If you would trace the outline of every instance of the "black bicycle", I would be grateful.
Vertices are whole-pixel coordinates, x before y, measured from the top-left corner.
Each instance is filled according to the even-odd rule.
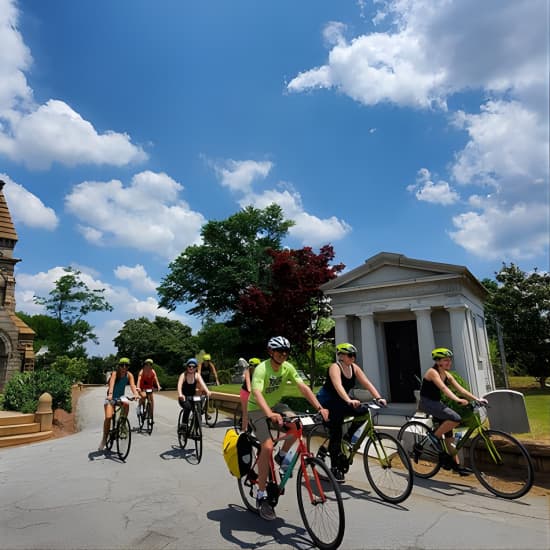
[[[200,395],[186,398],[191,405],[186,423],[184,419],[185,408],[182,408],[179,414],[177,432],[180,448],[185,449],[189,441],[193,441],[197,463],[201,462],[203,446],[202,436],[201,417],[202,412]]]
[[[131,429],[128,417],[124,413],[123,400],[133,401],[135,397],[124,397],[111,400],[114,410],[111,422],[111,427],[108,433],[105,447],[110,452],[116,443],[116,451],[121,461],[125,461],[130,451],[131,443]]]
[[[212,427],[216,425],[218,418],[219,414],[219,410],[214,400],[209,397],[205,395],[206,396],[201,396],[201,412],[204,416],[205,422],[207,426]]]
[[[138,424],[140,432],[144,431],[151,435],[153,428],[154,423],[153,416],[153,412],[151,400],[153,389],[145,389],[146,397],[144,406],[142,407],[138,404]]]

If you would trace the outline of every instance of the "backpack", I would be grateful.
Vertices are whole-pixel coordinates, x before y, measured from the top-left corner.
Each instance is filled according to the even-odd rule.
[[[233,428],[227,430],[223,442],[223,456],[229,470],[232,475],[239,478],[247,474],[251,467],[252,457],[252,443],[247,433],[239,433]]]

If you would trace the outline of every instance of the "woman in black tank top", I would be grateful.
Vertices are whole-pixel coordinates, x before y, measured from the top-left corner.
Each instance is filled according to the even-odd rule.
[[[178,399],[180,405],[184,410],[184,422],[187,423],[187,422],[192,405],[192,397],[197,394],[197,389],[199,389],[206,395],[210,396],[210,392],[201,377],[196,371],[198,364],[197,360],[194,357],[186,361],[184,372],[179,376],[177,385]]]

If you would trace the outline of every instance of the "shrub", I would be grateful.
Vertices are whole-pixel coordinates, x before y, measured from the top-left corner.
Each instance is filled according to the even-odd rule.
[[[157,375],[160,384],[163,389],[175,389],[177,386],[177,382],[179,375],[167,374],[164,368],[160,366],[155,364],[154,369]],[[136,382],[137,384],[137,377]]]
[[[48,392],[52,397],[52,407],[54,410],[60,408],[70,413],[72,410],[71,387],[71,381],[65,375],[49,369],[45,369],[39,371],[19,373],[13,376],[6,384],[4,390],[4,406],[6,410],[12,410],[27,413],[34,413],[37,408],[39,398],[44,392]]]

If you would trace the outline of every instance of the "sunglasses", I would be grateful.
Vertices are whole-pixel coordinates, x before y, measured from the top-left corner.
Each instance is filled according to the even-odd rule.
[[[282,349],[277,349],[272,351],[277,352],[283,354],[288,354],[290,353],[290,349],[288,348],[280,348]]]
[[[195,369],[196,367],[196,365],[195,365],[189,364],[191,365],[187,365],[187,368],[191,368]]]
[[[349,358],[353,358],[356,357],[356,354],[352,353],[346,353],[342,354],[345,355],[349,357]]]

